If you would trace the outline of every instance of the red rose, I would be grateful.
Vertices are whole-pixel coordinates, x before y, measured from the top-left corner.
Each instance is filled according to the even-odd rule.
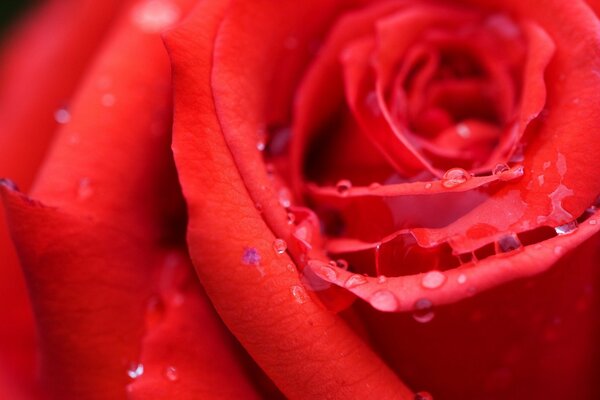
[[[600,368],[597,343],[598,239],[600,182],[595,171],[600,143],[594,136],[600,125],[594,108],[599,81],[599,22],[583,1],[536,4],[524,2],[293,1],[143,0],[124,6],[66,109],[57,114],[61,127],[28,198],[5,181],[2,190],[10,227],[27,281],[38,328],[42,392],[58,398],[241,398],[285,396],[291,398],[429,398],[428,391],[437,399],[596,398],[600,393],[595,377]],[[188,19],[164,35],[171,62],[158,35],[190,11]],[[30,110],[33,121],[49,109],[41,106]],[[40,90],[39,98],[57,99],[56,92]],[[169,149],[172,107],[174,164]],[[170,67],[173,71],[174,100],[171,105]],[[14,137],[7,142],[16,147],[24,141]]]

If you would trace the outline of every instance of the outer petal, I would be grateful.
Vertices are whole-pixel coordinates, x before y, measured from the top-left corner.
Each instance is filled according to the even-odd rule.
[[[126,397],[126,386],[140,371],[138,364],[141,358],[148,361],[144,372],[152,376],[160,375],[166,366],[150,356],[168,339],[165,333],[184,338],[187,323],[167,317],[176,312],[169,296],[180,294],[184,301],[194,305],[185,316],[194,320],[193,333],[197,341],[208,341],[195,349],[196,359],[187,359],[188,350],[178,343],[167,350],[171,367],[180,368],[181,383],[166,378],[149,382],[154,390],[168,393],[174,389],[164,386],[178,384],[193,396],[202,393],[219,393],[226,384],[235,385],[238,397],[252,398],[254,391],[237,362],[237,352],[232,350],[229,338],[222,338],[223,330],[202,297],[197,297],[198,286],[189,271],[181,280],[174,279],[172,272],[188,269],[186,260],[173,262],[167,250],[181,245],[183,240],[184,211],[169,149],[171,88],[169,61],[158,33],[191,5],[192,1],[159,1],[163,14],[158,27],[155,16],[157,1],[140,1],[124,15],[83,85],[74,103],[71,123],[62,130],[33,191],[48,207],[3,186],[2,190],[9,215],[12,229],[27,277],[38,324],[42,350],[42,380],[47,393],[54,398],[118,399]],[[189,371],[203,371],[208,356],[221,359],[222,363],[212,365],[211,381],[188,376]],[[152,323],[154,299],[158,296],[166,302],[167,318]],[[134,397],[143,397],[142,390],[133,385],[128,388]],[[98,88],[98,82],[106,82],[109,77],[112,85]]]
[[[174,150],[190,216],[188,239],[193,260],[202,282],[224,321],[254,358],[289,398],[355,398],[378,397],[412,398],[410,392],[355,334],[350,331],[343,321],[319,307],[303,289],[289,257],[285,254],[277,255],[273,248],[274,235],[265,224],[249,194],[222,134],[211,93],[209,89],[215,37],[228,6],[225,2],[205,1],[194,12],[187,24],[168,36],[167,40],[175,70],[175,90],[176,94]],[[251,9],[267,12],[256,14],[270,19],[279,8],[269,2],[253,3]],[[241,2],[230,8],[231,17],[245,15],[236,7],[245,7]],[[243,168],[257,168],[262,164],[257,162]]]
[[[69,1],[56,0],[46,2],[20,24],[3,47],[3,53],[0,57],[0,177],[10,177],[17,182],[22,189],[27,190],[41,161],[56,125],[53,115],[56,110],[67,102],[89,61],[116,13],[122,6],[124,2],[117,0],[99,1]],[[12,329],[2,329],[0,335],[0,374],[20,388],[30,390],[32,386],[35,356],[33,321],[30,304],[26,296],[25,286],[15,253],[5,223],[4,211],[0,209],[0,253],[2,257],[0,264],[0,313],[3,323]]]

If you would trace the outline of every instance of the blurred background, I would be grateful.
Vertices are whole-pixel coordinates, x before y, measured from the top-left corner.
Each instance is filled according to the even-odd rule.
[[[2,0],[0,3],[0,35],[4,36],[11,22],[16,18],[28,7],[32,5],[36,1],[32,0]]]

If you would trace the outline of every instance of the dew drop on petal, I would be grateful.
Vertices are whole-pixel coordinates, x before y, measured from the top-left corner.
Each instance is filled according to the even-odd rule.
[[[522,245],[517,235],[515,234],[510,234],[502,237],[496,242],[496,253],[506,253],[521,249],[522,249]]]
[[[179,379],[179,375],[177,370],[175,367],[171,366],[167,366],[165,369],[164,374],[167,380],[174,382],[178,380]]]
[[[500,180],[504,181],[508,181],[522,177],[524,174],[524,167],[521,165],[519,165],[512,168],[511,168],[507,171],[502,172],[499,176]]]
[[[339,194],[342,195],[346,195],[352,186],[352,183],[348,180],[340,180],[336,185],[336,189]]]
[[[447,170],[442,179],[442,185],[447,188],[451,188],[455,187],[464,183],[471,178],[471,175],[465,170],[461,168],[454,168]]]
[[[13,191],[17,191],[19,190],[18,187],[15,182],[9,179],[4,178],[0,178],[0,185],[5,187]]]
[[[384,275],[379,275],[377,278],[379,284],[383,284],[387,281],[387,277]]]
[[[597,224],[597,220],[593,219],[590,219],[589,222],[590,225],[595,225]]]
[[[257,249],[252,247],[245,247],[242,256],[242,263],[246,264],[247,265],[259,265],[261,260],[261,257]]]
[[[69,111],[65,108],[61,108],[57,110],[56,110],[54,114],[54,118],[57,123],[62,124],[66,124],[71,121],[71,116]]]
[[[287,221],[289,225],[293,225],[294,224],[296,219],[295,214],[288,212],[287,215]]]
[[[144,367],[143,364],[137,363],[131,363],[128,368],[127,373],[128,377],[132,379],[136,379],[143,375],[144,371]]]
[[[426,183],[425,185],[425,189],[431,189],[432,187],[432,183]]]
[[[433,303],[429,299],[425,298],[421,298],[415,302],[413,316],[412,314],[414,320],[420,323],[428,323],[434,318],[435,314],[432,309]]]
[[[273,243],[273,247],[276,253],[280,255],[285,253],[287,249],[287,243],[282,239],[276,239]]]
[[[445,274],[439,271],[430,271],[425,274],[422,278],[421,284],[425,288],[430,289],[434,289],[438,288],[444,284],[447,278]]]
[[[257,150],[261,152],[265,150],[266,146],[265,142],[261,141],[260,140],[257,144]]]
[[[279,197],[279,203],[286,209],[290,207],[292,202],[291,200],[292,196],[290,191],[287,187],[283,187],[278,191]]]
[[[499,163],[494,167],[493,172],[494,175],[498,175],[507,171],[510,169],[508,165],[507,164]]]
[[[344,286],[349,289],[365,284],[368,282],[365,276],[357,274],[353,274],[345,283]]]
[[[384,290],[376,292],[370,297],[369,302],[375,309],[388,312],[397,310],[398,304],[396,297],[390,291]]]
[[[462,284],[466,283],[467,279],[467,276],[464,274],[459,274],[457,278],[457,282],[462,285]]]
[[[316,269],[316,271],[317,275],[328,281],[336,281],[337,277],[337,273],[336,272],[333,268],[325,266],[321,266]]]
[[[555,231],[557,235],[565,235],[570,234],[576,231],[578,224],[576,220],[574,220],[566,224],[556,227],[555,226]]]
[[[335,265],[339,268],[344,269],[342,270],[347,270],[349,266],[348,262],[346,260],[342,259],[338,259],[335,261]]]
[[[290,290],[292,295],[297,303],[302,304],[306,303],[308,299],[308,295],[303,287],[298,285],[293,285],[295,286],[290,287]]]
[[[381,184],[377,182],[374,182],[369,185],[369,189],[373,190],[377,189],[381,187]]]
[[[433,400],[433,396],[428,392],[424,391],[419,391],[421,392],[417,392],[414,397],[414,400]]]
[[[179,20],[181,13],[179,7],[169,0],[147,0],[139,3],[132,9],[131,18],[133,23],[141,30],[148,33],[155,33],[160,32],[174,24]]]
[[[77,195],[79,200],[85,200],[89,198],[93,195],[93,188],[91,182],[89,178],[83,178],[78,181]]]

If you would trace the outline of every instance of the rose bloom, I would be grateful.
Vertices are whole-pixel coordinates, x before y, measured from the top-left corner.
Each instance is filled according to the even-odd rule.
[[[599,399],[600,371],[600,201],[600,24],[593,10],[600,2],[576,0],[416,0],[49,0],[40,3],[4,38],[0,66],[0,165],[2,209],[0,232],[0,392],[5,399],[492,399]]]

